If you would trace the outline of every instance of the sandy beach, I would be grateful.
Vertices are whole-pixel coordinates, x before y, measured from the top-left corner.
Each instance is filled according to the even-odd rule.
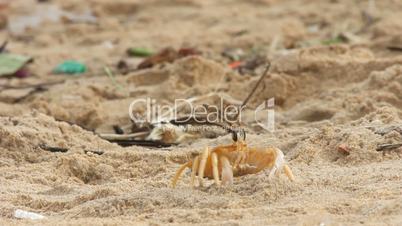
[[[402,147],[402,102],[402,2],[394,0],[375,1],[251,0],[198,1],[194,0],[151,1],[127,0],[50,1],[15,0],[0,2],[0,14],[7,18],[7,25],[0,30],[0,42],[8,40],[7,52],[33,57],[34,61],[26,66],[32,74],[25,78],[0,76],[0,225],[402,225]],[[208,179],[205,186],[193,189],[190,185],[190,171],[186,171],[175,189],[169,185],[178,167],[206,148],[233,143],[230,133],[212,138],[202,137],[163,148],[136,146],[122,147],[97,135],[114,133],[113,125],[130,125],[129,108],[131,101],[143,98],[152,98],[163,104],[172,104],[175,99],[184,99],[217,93],[236,103],[245,99],[264,71],[263,64],[244,72],[229,66],[234,61],[222,53],[241,49],[232,56],[262,55],[272,63],[269,74],[261,83],[247,105],[241,122],[247,132],[247,144],[251,147],[276,147],[282,150],[296,179],[293,183],[283,175],[269,179],[269,170],[234,178],[233,186],[218,187]],[[139,47],[158,52],[166,47],[199,49],[200,54],[186,56],[145,69],[107,75],[105,66],[114,70],[121,59],[132,69],[142,62],[144,58],[127,56],[126,49]],[[275,131],[267,131],[256,123],[253,113],[258,106],[269,98],[275,98]],[[52,74],[54,67],[68,59],[78,60],[87,66],[87,72],[79,75]],[[14,212],[18,209],[44,215],[42,220],[17,219]],[[54,83],[39,91],[34,88],[13,88],[42,83]],[[43,144],[69,150],[65,152],[44,151]],[[217,98],[206,98],[202,103],[219,104]]]

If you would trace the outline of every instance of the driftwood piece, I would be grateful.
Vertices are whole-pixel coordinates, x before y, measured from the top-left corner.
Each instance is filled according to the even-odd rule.
[[[400,147],[402,147],[402,143],[397,143],[395,144],[384,144],[378,145],[376,151],[386,151],[396,149]]]
[[[58,147],[49,146],[45,144],[40,144],[39,147],[43,150],[55,153],[59,152],[64,153],[68,151],[70,149],[66,148]]]

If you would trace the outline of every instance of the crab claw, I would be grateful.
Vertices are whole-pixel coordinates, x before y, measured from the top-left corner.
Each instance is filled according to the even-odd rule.
[[[286,165],[286,160],[284,159],[284,155],[282,151],[280,149],[276,148],[275,149],[277,156],[275,160],[274,166],[272,168],[269,174],[269,178],[272,179],[274,175],[278,175],[282,170],[282,168],[289,179],[289,180],[294,181],[294,176],[291,170],[287,164]]]

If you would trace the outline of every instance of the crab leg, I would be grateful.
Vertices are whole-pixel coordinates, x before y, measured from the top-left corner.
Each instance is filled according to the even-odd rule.
[[[192,166],[191,179],[191,186],[194,187],[195,183],[195,178],[199,165],[199,158],[198,156],[194,158],[194,161]]]
[[[209,148],[207,147],[204,151],[201,156],[200,163],[198,171],[198,175],[199,183],[202,188],[203,185],[202,180],[204,176],[204,173],[208,157],[209,152]]]
[[[218,165],[218,158],[216,153],[214,151],[211,155],[211,158],[213,170],[213,177],[217,186],[220,186],[219,174]]]
[[[240,152],[239,151],[238,156],[234,164],[233,168],[239,170],[240,172],[246,170],[251,169],[256,167],[250,166],[247,163],[246,165],[247,155],[245,152]]]
[[[225,185],[229,185],[233,184],[233,173],[232,168],[229,161],[227,157],[223,156],[220,159],[222,166],[222,184]]]
[[[176,173],[173,179],[172,180],[172,187],[175,188],[177,183],[177,182],[182,174],[183,172],[186,168],[191,166],[191,162],[186,162],[188,163],[183,164]]]
[[[243,158],[243,154],[239,152],[237,157],[234,163],[233,168],[237,168],[242,160]]]
[[[284,169],[285,173],[290,180],[292,181],[296,180],[294,178],[294,176],[289,166],[287,165],[282,166],[284,167]]]
[[[239,164],[241,165],[245,165],[246,163],[247,158],[247,154],[244,152],[242,152],[241,155],[241,160]]]
[[[281,169],[283,169],[286,175],[289,179],[289,180],[294,181],[294,176],[291,170],[287,164],[286,163],[283,152],[280,149],[276,148],[275,149],[276,155],[277,155],[275,160],[274,162],[274,166],[273,166],[269,175],[269,178],[272,178],[274,174],[277,175],[283,170]]]

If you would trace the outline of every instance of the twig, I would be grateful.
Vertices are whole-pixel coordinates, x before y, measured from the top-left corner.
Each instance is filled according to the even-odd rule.
[[[275,35],[277,36],[274,36],[269,48],[269,52],[272,53],[274,53],[276,50],[281,41],[281,36],[279,35]]]
[[[387,46],[387,50],[388,49],[392,51],[402,51],[402,46]]]
[[[2,91],[10,89],[14,89],[18,90],[23,89],[29,89],[33,88],[33,89],[23,96],[16,98],[18,99],[13,100],[13,103],[18,103],[24,100],[30,96],[37,93],[47,91],[47,86],[50,86],[63,83],[66,81],[64,80],[61,81],[51,82],[35,84],[18,86],[4,85],[0,85],[0,91]]]
[[[17,103],[21,102],[31,96],[37,93],[43,92],[48,90],[47,88],[41,87],[39,87],[41,86],[37,87],[30,91],[26,94],[13,100],[13,103]]]
[[[255,92],[259,85],[268,73],[270,68],[271,64],[269,61],[268,64],[266,67],[266,68],[260,78],[255,85],[249,94],[243,102],[241,106],[240,106],[241,108],[245,106],[248,102],[252,96]]]
[[[160,141],[141,140],[140,140],[113,140],[109,142],[116,143],[122,147],[137,146],[155,147],[159,148],[164,147],[169,147],[173,145],[174,144],[170,144],[164,143]]]
[[[378,145],[378,148],[377,146],[376,151],[383,151],[390,150],[398,148],[402,146],[402,143],[397,143],[395,144],[384,144]]]
[[[8,89],[23,89],[34,88],[50,86],[64,83],[66,81],[64,80],[61,81],[47,82],[46,83],[32,84],[18,86],[6,85],[0,85],[0,91]]]
[[[163,141],[143,140],[134,140],[134,138],[144,137],[145,136],[149,134],[149,130],[145,132],[141,132],[130,134],[98,134],[101,138],[106,140],[112,143],[116,143],[122,147],[135,146],[158,147],[158,148],[165,147],[169,147],[175,144],[170,144],[162,142]]]
[[[117,82],[113,73],[109,67],[105,66],[104,69],[105,72],[112,82],[114,86],[121,90],[124,90],[123,86]]]
[[[47,151],[55,153],[58,152],[64,153],[68,151],[69,150],[68,148],[54,147],[48,146],[45,144],[40,144],[39,147],[44,150]]]
[[[245,106],[246,106],[248,102],[257,89],[260,83],[261,83],[268,73],[271,65],[271,64],[268,60],[268,64],[265,69],[259,80],[257,82],[251,91],[248,95],[244,100],[243,102],[239,107],[237,113],[235,117],[236,121],[240,121],[239,120],[238,116],[239,117],[241,109]]]
[[[110,141],[119,141],[135,138],[142,137],[147,135],[150,133],[147,131],[145,132],[141,132],[129,134],[98,134],[100,138]]]
[[[95,150],[84,150],[84,152],[85,154],[90,153],[96,154],[99,155],[101,155],[105,153],[103,151]]]

